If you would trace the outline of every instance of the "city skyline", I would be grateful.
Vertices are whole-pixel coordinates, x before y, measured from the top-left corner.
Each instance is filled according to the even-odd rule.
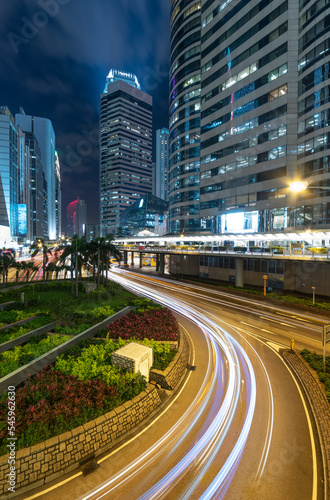
[[[169,6],[166,1],[151,5],[145,0],[134,6],[126,1],[111,5],[101,0],[94,3],[92,16],[88,5],[78,5],[73,1],[52,3],[58,7],[47,11],[47,2],[23,1],[18,5],[7,5],[3,7],[3,24],[1,28],[0,46],[3,57],[0,62],[2,100],[1,105],[7,106],[15,116],[21,105],[27,114],[47,118],[53,122],[62,175],[62,209],[77,195],[85,199],[88,206],[88,223],[97,223],[99,214],[98,189],[99,151],[98,145],[99,99],[104,89],[104,79],[112,67],[138,75],[142,90],[151,94],[157,104],[154,120],[154,131],[168,125],[168,31]],[[65,224],[64,214],[61,222]]]

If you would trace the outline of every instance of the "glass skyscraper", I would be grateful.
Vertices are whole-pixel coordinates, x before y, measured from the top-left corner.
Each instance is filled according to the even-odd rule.
[[[0,172],[2,187],[2,191],[5,203],[6,214],[4,213],[2,217],[5,221],[8,216],[10,228],[10,234],[13,239],[19,236],[18,217],[19,191],[18,140],[18,132],[14,122],[14,118],[7,107],[0,107]],[[4,212],[4,206],[2,210]]]
[[[120,213],[143,195],[152,191],[152,97],[141,90],[136,76],[115,70],[111,70],[107,78],[104,92],[101,96],[100,107],[100,228],[102,237],[109,233],[116,234],[120,224]]]
[[[170,57],[170,86],[169,109],[170,120],[169,183],[169,229],[171,233],[199,232],[201,228],[199,205],[200,195],[200,110],[201,78],[200,57],[201,46],[200,42],[201,34],[201,2],[182,0],[172,0],[170,26],[171,34]]]
[[[156,131],[156,161],[154,166],[153,179],[153,195],[163,200],[168,201],[168,180],[169,158],[169,130],[165,128]]]
[[[330,223],[330,191],[320,189],[329,185],[329,94],[330,34],[327,20],[330,13],[330,5],[323,0],[316,1],[292,0],[281,2],[249,0],[231,1],[202,0],[201,2],[181,0],[172,0],[171,23],[170,134],[170,224],[172,232],[206,232],[218,233],[268,231],[305,228],[322,228]],[[288,189],[291,183],[297,180],[307,181],[314,189],[307,189],[303,194],[295,195]],[[193,105],[190,99],[200,91],[200,100]],[[200,136],[200,152],[194,141]]]
[[[48,200],[47,223],[48,238],[51,240],[55,240],[59,237],[58,230],[58,225],[56,222],[56,211],[57,207],[56,200],[56,187],[58,184],[57,173],[55,159],[55,135],[52,123],[49,119],[24,114],[23,109],[20,114],[15,115],[16,124],[25,132],[33,133],[39,144],[43,169],[47,186],[47,193],[46,195]]]

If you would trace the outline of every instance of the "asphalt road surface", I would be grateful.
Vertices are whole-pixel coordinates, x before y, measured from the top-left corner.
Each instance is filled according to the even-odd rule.
[[[99,467],[91,474],[84,476],[79,472],[65,475],[57,481],[23,496],[24,500],[38,498],[51,499],[114,499],[118,500],[151,499],[208,499],[317,500],[324,499],[322,465],[318,440],[312,416],[302,392],[280,354],[281,349],[290,345],[290,338],[295,337],[297,349],[305,347],[321,352],[321,327],[327,321],[307,313],[296,313],[291,310],[236,297],[200,286],[185,284],[115,269],[111,277],[131,290],[159,301],[174,310],[191,343],[191,358],[189,362],[195,369],[189,370],[179,389],[148,423],[97,460]]]

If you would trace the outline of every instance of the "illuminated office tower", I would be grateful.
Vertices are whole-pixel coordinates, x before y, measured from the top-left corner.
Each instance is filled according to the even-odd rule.
[[[116,234],[120,224],[120,213],[142,196],[152,191],[152,97],[141,90],[136,76],[111,69],[106,80],[105,88],[100,101],[100,228],[102,237],[109,233]]]
[[[330,6],[323,1],[292,0],[280,2],[251,0],[227,1],[203,0],[199,2],[173,1],[171,23],[170,136],[170,224],[173,232],[205,232],[216,233],[280,231],[285,229],[318,228],[330,223],[330,191],[321,188],[327,187],[330,178],[328,152],[330,147],[329,120],[329,103],[330,33],[328,27]],[[196,136],[200,133],[200,170],[189,171],[189,163],[197,152],[186,141],[191,141],[192,122],[191,113],[197,112],[187,100],[189,87],[195,83],[200,92],[200,129],[194,129]],[[288,187],[296,180],[302,180],[319,189],[308,189],[302,194],[294,195]],[[200,50],[199,68],[197,57],[192,54]],[[194,209],[198,215],[198,219],[193,216]]]
[[[170,205],[169,218],[169,227],[170,233],[192,233],[201,231],[201,225],[199,209],[200,159],[200,97],[201,89],[200,85],[201,71],[200,65],[201,7],[201,2],[181,0],[172,0],[170,26],[171,34],[170,59],[170,88],[169,107],[170,123],[169,133],[170,140],[169,163],[169,201]]]
[[[58,154],[59,153],[55,152],[55,205],[55,214],[56,234],[58,238],[59,238],[61,234],[61,185],[60,164]]]
[[[85,201],[78,198],[70,203],[67,207],[67,236],[71,237],[76,235],[80,238],[86,234],[87,215],[86,214],[87,209]]]
[[[2,218],[5,222],[8,218],[10,229],[10,234],[11,238],[17,238],[19,234],[18,221],[19,188],[18,143],[18,132],[14,122],[14,119],[10,111],[5,105],[0,108],[0,172],[2,188],[2,192],[5,204],[2,208]]]
[[[156,131],[156,161],[154,166],[153,177],[153,195],[163,200],[168,201],[168,179],[169,157],[169,130],[165,128]]]
[[[34,242],[37,238],[48,239],[48,220],[44,217],[48,210],[47,203],[46,181],[41,158],[41,151],[37,140],[32,132],[24,132],[25,144],[28,149],[29,165],[29,188],[29,200],[26,202],[29,203],[29,210],[27,214],[29,230],[28,239]]]
[[[47,197],[48,201],[47,220],[47,229],[48,233],[47,238],[54,240],[58,238],[56,219],[56,176],[55,151],[55,135],[52,123],[49,119],[25,114],[23,109],[21,107],[20,113],[15,115],[16,124],[25,132],[33,133],[39,145],[41,154],[41,160],[47,186]]]
[[[86,234],[87,215],[86,214],[87,209],[85,201],[78,198],[77,199],[68,204],[66,211],[67,221],[66,231],[67,236],[71,236],[78,235],[80,238]]]

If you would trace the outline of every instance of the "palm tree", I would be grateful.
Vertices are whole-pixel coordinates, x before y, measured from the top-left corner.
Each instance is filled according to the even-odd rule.
[[[121,257],[119,250],[114,246],[112,242],[114,238],[112,234],[111,234],[104,237],[100,237],[95,240],[95,247],[97,250],[97,263],[98,273],[97,288],[99,292],[100,277],[101,271],[105,268],[106,270],[106,286],[108,286],[108,280],[109,260],[111,255],[117,258]]]
[[[26,277],[26,281],[27,283],[29,279],[30,271],[33,271],[31,270],[37,267],[33,261],[23,261],[22,263],[21,261],[22,269],[25,271],[27,271]]]
[[[56,269],[57,265],[53,262],[51,262],[46,266],[45,270],[46,272],[46,276],[47,282],[49,279],[49,273],[52,273],[56,271]]]
[[[12,267],[16,269],[16,283],[18,283],[19,273],[22,269],[23,270],[22,262],[19,262],[15,261],[12,265]]]
[[[4,288],[8,279],[8,271],[11,266],[15,263],[15,258],[10,254],[2,253],[0,256],[0,268],[2,272],[3,280],[3,286]]]
[[[78,297],[78,285],[79,277],[81,277],[81,272],[82,266],[86,259],[87,253],[87,243],[85,237],[79,238],[78,235],[74,235],[70,245],[65,246],[62,254],[60,259],[63,263],[69,257],[71,261],[71,290],[73,294],[73,268],[75,272],[75,296]]]
[[[32,256],[33,259],[37,254],[42,253],[43,261],[42,267],[43,269],[43,281],[45,278],[45,273],[46,265],[48,261],[48,256],[53,254],[52,253],[48,246],[47,246],[42,238],[38,238],[31,246],[31,250],[34,250]]]

